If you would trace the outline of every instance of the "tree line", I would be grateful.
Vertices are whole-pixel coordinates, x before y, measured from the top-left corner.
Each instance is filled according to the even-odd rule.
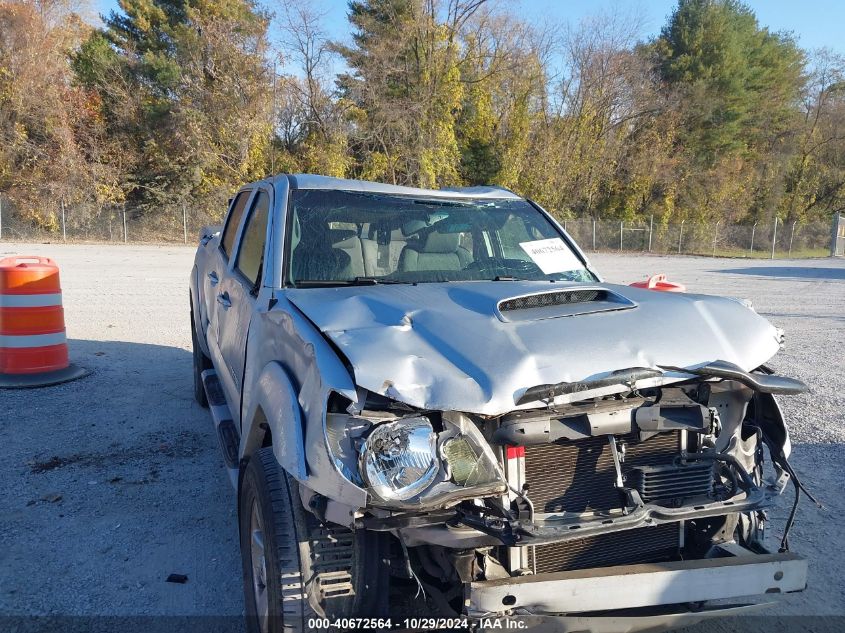
[[[0,7],[0,192],[21,219],[41,228],[57,229],[57,201],[93,213],[122,204],[151,216],[184,204],[212,219],[220,219],[227,199],[239,185],[277,172],[308,172],[426,187],[496,184],[530,197],[562,218],[674,221],[742,222],[822,220],[845,205],[845,59],[829,51],[803,51],[789,33],[775,33],[760,25],[751,9],[736,0],[680,0],[658,36],[642,42],[636,15],[603,14],[570,26],[530,23],[502,4],[486,0],[350,0],[347,13],[351,38],[341,43],[328,36],[319,3],[289,0],[119,0],[119,7],[94,28],[68,0],[4,0]]]

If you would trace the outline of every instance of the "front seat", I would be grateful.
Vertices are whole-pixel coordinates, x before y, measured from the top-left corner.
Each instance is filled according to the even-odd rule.
[[[332,238],[342,240],[346,235],[333,235],[331,230],[315,223],[308,225],[306,231],[301,225],[297,216],[294,216],[291,244],[291,281],[325,281],[349,279],[350,270],[353,268],[352,259],[349,252],[332,244]]]
[[[441,233],[433,231],[422,239],[421,243],[409,244],[401,252],[398,264],[399,271],[454,271],[463,270],[472,260],[469,251],[459,245],[461,233]]]

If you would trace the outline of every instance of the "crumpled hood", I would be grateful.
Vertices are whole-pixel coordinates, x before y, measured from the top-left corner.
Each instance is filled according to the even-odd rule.
[[[779,348],[777,330],[766,320],[735,300],[713,296],[659,292],[608,284],[588,284],[617,293],[637,304],[634,308],[536,320],[503,321],[496,313],[500,300],[532,293],[558,291],[578,284],[538,282],[457,282],[410,285],[386,285],[286,290],[284,295],[333,341],[353,366],[357,385],[416,407],[494,415],[512,411],[519,396],[530,386],[596,379],[623,368],[664,366],[691,367],[722,359],[750,371],[767,361]]]

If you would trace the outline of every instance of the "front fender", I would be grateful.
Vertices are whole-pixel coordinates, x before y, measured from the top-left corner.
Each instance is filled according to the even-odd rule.
[[[310,490],[352,507],[363,507],[367,501],[367,492],[343,476],[330,451],[326,428],[326,407],[333,391],[353,401],[358,397],[352,377],[339,356],[315,326],[288,302],[284,292],[275,291],[269,311],[259,310],[253,315],[247,345],[247,358],[243,390],[243,408],[240,457],[242,462],[265,443],[264,422],[271,433],[274,453],[281,466]],[[263,295],[259,295],[258,306],[264,306]]]
[[[298,480],[303,481],[308,477],[305,455],[303,416],[293,384],[281,365],[275,361],[265,366],[256,382],[254,396],[244,419],[250,421],[242,429],[244,439],[241,444],[241,458],[249,455],[259,448],[264,434],[260,426],[263,421],[267,423],[273,439],[272,447],[274,454],[281,467]]]

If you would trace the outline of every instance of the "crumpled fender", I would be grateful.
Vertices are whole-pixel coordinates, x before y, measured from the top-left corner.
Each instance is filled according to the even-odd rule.
[[[357,399],[355,385],[349,372],[328,341],[310,321],[288,302],[283,291],[274,294],[275,304],[267,312],[257,311],[250,324],[243,392],[242,436],[240,458],[248,457],[261,446],[266,434],[261,425],[265,422],[271,433],[274,455],[282,467],[311,491],[353,507],[364,507],[367,502],[367,492],[344,477],[331,455],[326,434],[326,405],[332,393],[337,393],[353,401]]]
[[[243,431],[246,441],[242,443],[241,455],[250,454],[259,446],[253,446],[264,433],[257,433],[256,425],[266,421],[273,438],[273,452],[280,465],[297,480],[305,480],[308,476],[305,458],[304,435],[304,422],[302,413],[293,384],[281,365],[276,362],[270,362],[263,369],[256,383],[255,392],[244,420],[249,420],[250,428]],[[259,407],[265,416],[256,417]]]
[[[791,441],[781,408],[774,395],[766,393],[755,393],[754,400],[755,415],[754,420],[763,433],[763,438],[769,449],[775,472],[775,477],[772,483],[778,493],[782,493],[790,479],[789,468],[787,461],[791,453]]]

